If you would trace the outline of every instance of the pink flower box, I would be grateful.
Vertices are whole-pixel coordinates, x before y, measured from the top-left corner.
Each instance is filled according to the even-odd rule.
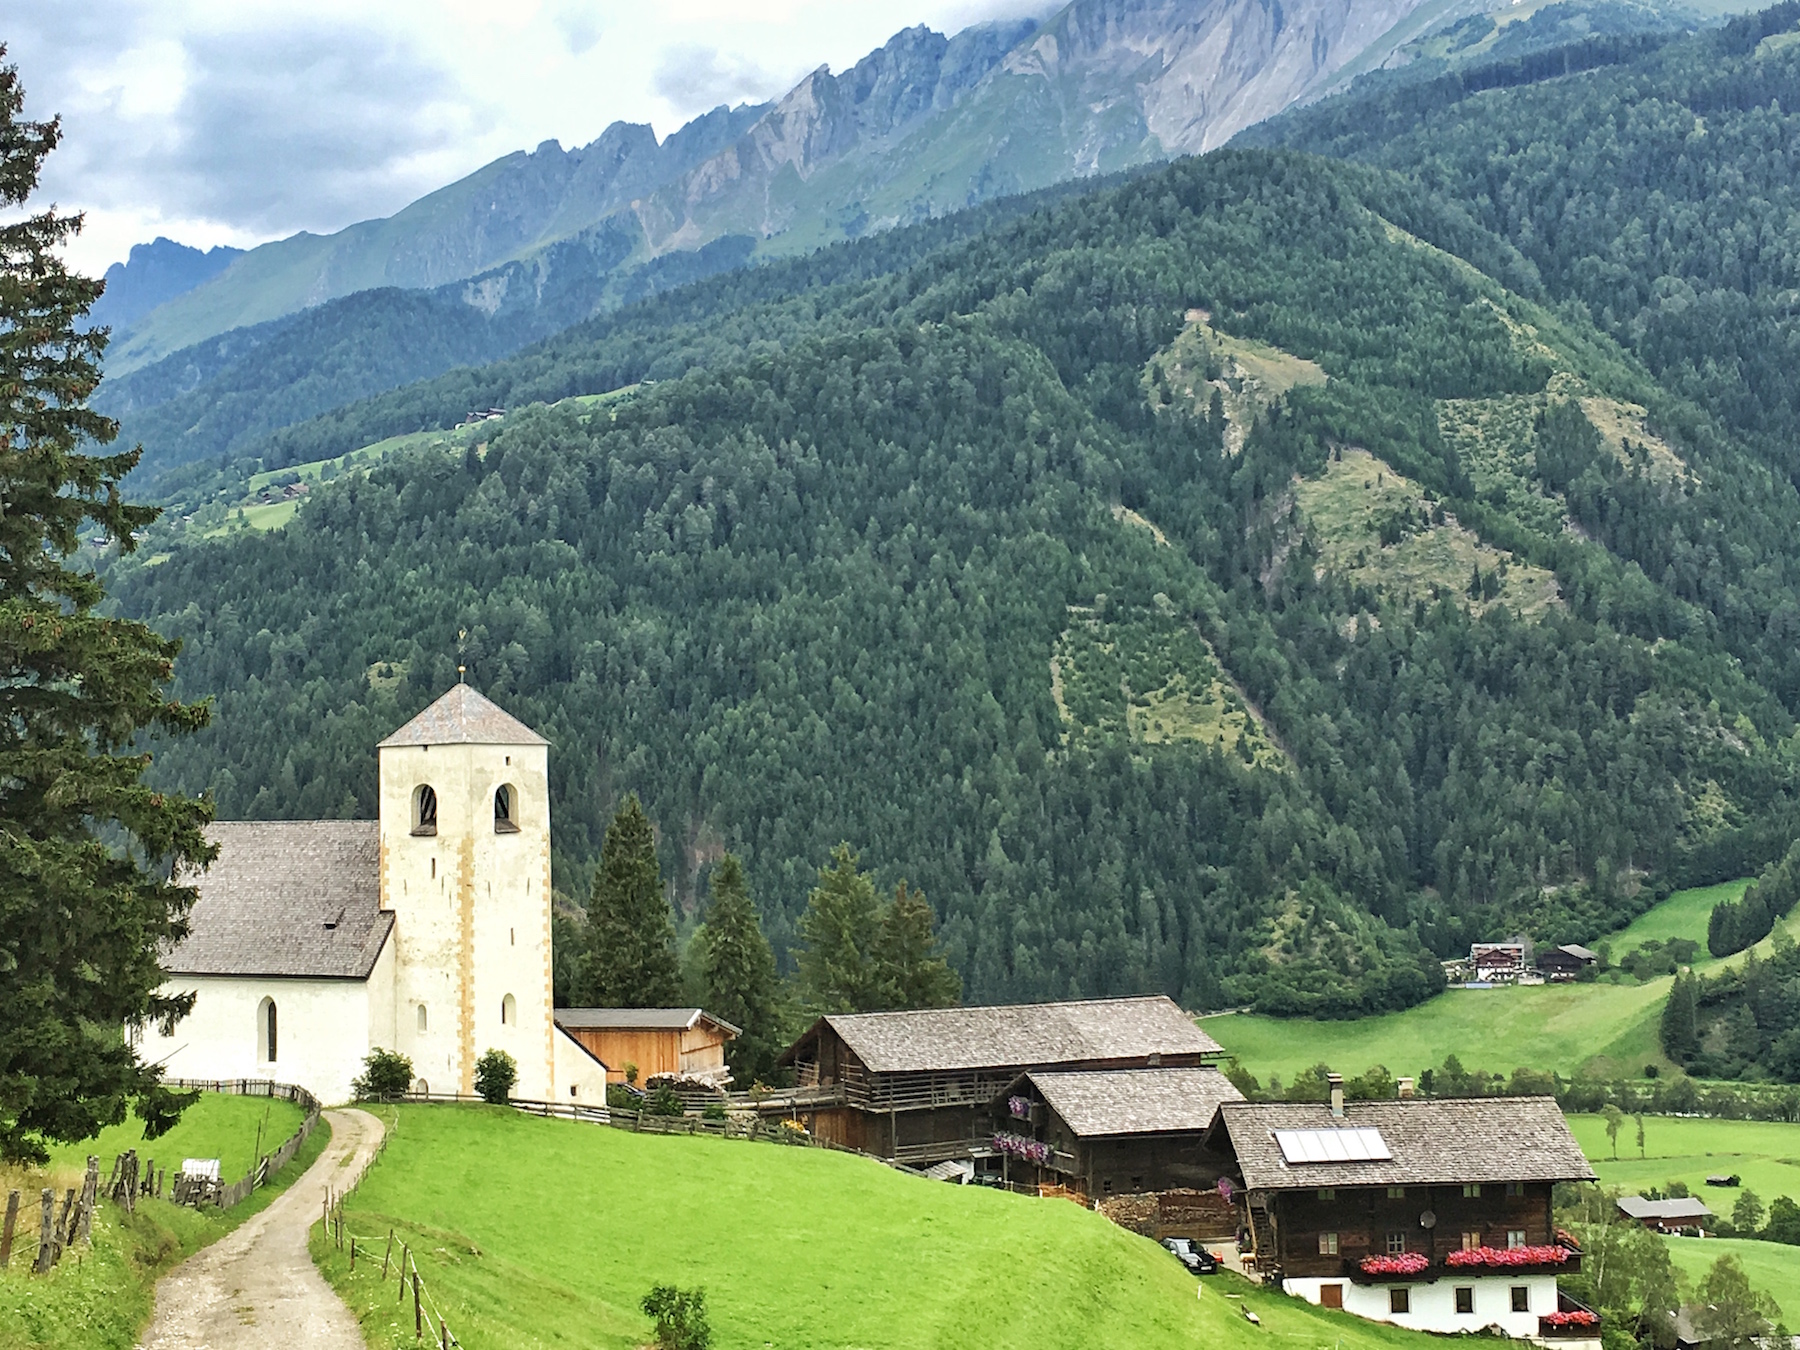
[[[1423,1253],[1403,1253],[1405,1254],[1368,1256],[1360,1261],[1360,1268],[1366,1275],[1414,1275],[1425,1271],[1431,1263]]]
[[[1599,1315],[1589,1310],[1574,1310],[1570,1311],[1558,1311],[1546,1315],[1543,1320],[1551,1326],[1560,1327],[1578,1326],[1582,1327],[1597,1326],[1600,1321]]]
[[[1509,1248],[1481,1247],[1450,1252],[1446,1258],[1446,1265],[1453,1267],[1469,1267],[1484,1266],[1506,1268],[1563,1264],[1574,1254],[1560,1244]]]

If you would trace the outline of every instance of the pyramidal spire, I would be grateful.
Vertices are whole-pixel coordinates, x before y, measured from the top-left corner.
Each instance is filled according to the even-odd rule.
[[[468,684],[460,682],[404,725],[379,743],[378,748],[405,746],[459,744],[548,745],[548,741]]]

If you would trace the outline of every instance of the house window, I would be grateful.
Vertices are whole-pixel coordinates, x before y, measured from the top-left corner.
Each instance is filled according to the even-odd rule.
[[[1402,1288],[1390,1288],[1389,1293],[1390,1313],[1397,1315],[1410,1314],[1410,1289]]]
[[[259,1062],[276,1063],[278,1055],[278,1021],[276,1003],[271,999],[265,997],[258,1006],[256,1020]]]
[[[1455,1312],[1460,1315],[1474,1315],[1474,1289],[1470,1287],[1458,1287],[1454,1289],[1455,1301]]]
[[[1526,1235],[1524,1230],[1508,1230],[1507,1237],[1507,1246],[1509,1250],[1523,1248],[1526,1244]]]
[[[1339,1234],[1335,1232],[1320,1233],[1318,1239],[1319,1255],[1335,1256],[1339,1254]]]
[[[510,785],[503,785],[496,789],[494,797],[494,829],[496,833],[517,833],[520,828],[516,821],[517,798],[515,789]]]
[[[416,1007],[416,1023],[418,1032],[423,1033],[428,1030],[428,1018],[426,1005],[422,1003]]]
[[[516,1002],[514,996],[509,993],[503,997],[501,1007],[501,1021],[503,1025],[516,1025]]]
[[[1388,1231],[1386,1238],[1386,1250],[1388,1255],[1400,1255],[1406,1253],[1406,1233],[1402,1231]]]
[[[1516,1313],[1526,1313],[1530,1312],[1529,1288],[1525,1286],[1511,1286],[1511,1310]]]
[[[1462,1249],[1466,1251],[1473,1251],[1483,1246],[1481,1231],[1464,1231],[1461,1236]]]
[[[1482,1191],[1481,1184],[1464,1184],[1462,1189],[1464,1198],[1480,1198]]]
[[[1386,1188],[1387,1198],[1397,1200],[1404,1200],[1406,1195],[1406,1188],[1403,1186],[1390,1186]]]
[[[1335,1201],[1335,1188],[1319,1188],[1317,1192],[1317,1198],[1322,1201]]]
[[[437,832],[438,801],[434,788],[428,785],[419,785],[413,793],[413,827],[411,833],[416,836],[434,836]]]
[[[1525,1193],[1525,1186],[1524,1182],[1514,1181],[1506,1183],[1506,1195],[1509,1197],[1522,1197]]]
[[[1131,1179],[1131,1189],[1135,1192],[1142,1190],[1142,1176],[1133,1176]]]

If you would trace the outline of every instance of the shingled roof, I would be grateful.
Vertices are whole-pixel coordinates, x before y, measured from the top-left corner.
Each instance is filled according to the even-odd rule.
[[[281,821],[277,822],[216,822],[207,829],[208,838],[219,846],[218,858],[196,881],[200,896],[190,913],[190,935],[167,954],[163,966],[172,975],[229,975],[367,979],[393,926],[394,915],[379,908],[378,823],[371,821]]]
[[[1327,1103],[1226,1103],[1220,1107],[1219,1120],[1239,1163],[1245,1185],[1253,1191],[1339,1187],[1596,1180],[1553,1097],[1506,1097],[1461,1099],[1413,1099],[1346,1103],[1343,1117],[1334,1117]],[[1392,1159],[1293,1163],[1285,1161],[1275,1131],[1323,1131],[1377,1129],[1392,1154]]]
[[[1179,1067],[1067,1072],[1037,1071],[1021,1076],[1076,1135],[1084,1137],[1203,1131],[1210,1125],[1222,1102],[1243,1100],[1241,1093],[1223,1073],[1212,1067]]]
[[[819,1020],[837,1034],[870,1072],[952,1071],[1142,1061],[1151,1056],[1219,1056],[1224,1050],[1165,996],[1038,1004],[983,1006],[827,1016]],[[799,1042],[782,1057],[789,1063],[799,1048]]]
[[[548,741],[467,684],[458,684],[400,728],[379,743],[378,748],[426,745],[469,744],[546,746]]]
[[[618,1008],[557,1008],[554,1013],[554,1020],[559,1026],[576,1029],[638,1030],[689,1030],[703,1019],[734,1036],[742,1034],[741,1029],[699,1008],[677,1008],[624,1009]]]

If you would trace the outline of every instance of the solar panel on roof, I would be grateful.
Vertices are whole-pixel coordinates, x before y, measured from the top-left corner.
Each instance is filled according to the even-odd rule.
[[[1383,1160],[1392,1160],[1393,1154],[1377,1129],[1369,1128],[1277,1130],[1274,1134],[1285,1161],[1291,1164]]]

